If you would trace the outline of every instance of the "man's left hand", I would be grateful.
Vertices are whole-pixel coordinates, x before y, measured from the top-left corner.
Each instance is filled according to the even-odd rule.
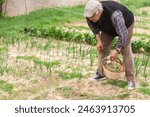
[[[112,49],[109,55],[112,60],[114,60],[118,58],[118,52],[114,49],[113,51]]]

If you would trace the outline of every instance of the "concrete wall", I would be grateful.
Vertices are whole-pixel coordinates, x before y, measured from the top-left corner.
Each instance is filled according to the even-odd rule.
[[[29,12],[39,9],[48,7],[57,6],[73,6],[83,4],[85,4],[87,0],[6,0],[4,4],[3,5],[3,12],[7,14],[5,15],[12,16],[21,15],[26,14],[26,8],[28,13]]]

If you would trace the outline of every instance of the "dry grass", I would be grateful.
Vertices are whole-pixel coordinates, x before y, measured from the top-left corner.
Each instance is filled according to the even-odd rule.
[[[83,44],[71,43],[60,41],[50,41],[51,48],[47,50],[44,50],[44,46],[48,43],[48,39],[33,38],[37,45],[31,48],[31,42],[22,42],[18,44],[17,43],[11,46],[9,46],[7,54],[7,59],[6,61],[10,69],[8,72],[1,76],[0,75],[0,79],[12,85],[13,89],[11,95],[3,90],[0,93],[0,98],[3,99],[150,99],[150,96],[148,96],[138,92],[137,90],[130,92],[123,86],[127,84],[125,79],[119,79],[124,82],[121,86],[108,82],[108,80],[97,82],[90,81],[88,78],[94,76],[97,64],[97,55],[95,47]],[[28,59],[17,59],[18,56],[27,57],[35,57],[42,61],[47,62],[51,62],[55,60],[60,61],[60,64],[55,66],[50,69],[48,69],[44,66],[41,67],[31,59],[27,60]],[[58,73],[62,72],[69,73],[63,75],[73,74],[65,77],[74,77],[69,80],[63,80]],[[90,54],[89,52],[91,48],[94,54],[93,55],[93,66],[90,65]],[[80,52],[80,46],[86,52],[84,58]],[[79,74],[81,73],[82,77],[75,75],[75,71]],[[73,55],[73,47],[77,52]],[[120,83],[117,80],[116,83]]]

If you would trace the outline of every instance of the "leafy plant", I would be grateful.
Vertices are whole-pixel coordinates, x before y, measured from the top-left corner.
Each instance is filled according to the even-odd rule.
[[[145,42],[139,41],[134,41],[132,44],[132,49],[134,53],[135,53],[139,52],[142,47],[143,49],[144,43]]]
[[[37,36],[46,38],[49,37],[54,38],[60,40],[71,41],[81,43],[87,42],[85,43],[92,45],[96,45],[97,42],[96,41],[95,36],[88,33],[84,33],[84,34],[78,32],[72,31],[74,32],[66,31],[62,28],[60,27],[51,26],[53,27],[47,28],[38,29],[33,27],[29,28],[26,28],[22,31],[25,33],[29,34],[31,36]],[[146,51],[144,52],[149,53],[150,51],[150,42],[149,40],[146,44],[145,41],[139,40],[137,41],[133,41],[132,44],[132,49],[134,53]],[[114,39],[113,44],[112,42],[112,47],[113,49],[116,45],[117,41],[117,39]]]
[[[143,47],[145,51],[145,52],[150,53],[150,40],[146,43],[145,44]]]

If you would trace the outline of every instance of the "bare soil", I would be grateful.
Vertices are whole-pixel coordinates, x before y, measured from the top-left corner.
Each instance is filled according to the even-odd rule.
[[[150,96],[140,93],[138,89],[132,91],[128,91],[126,87],[120,87],[114,84],[109,84],[109,80],[99,81],[95,82],[88,79],[93,76],[95,72],[97,65],[97,57],[94,58],[93,66],[90,66],[90,58],[88,53],[83,60],[78,55],[74,57],[72,52],[70,55],[66,56],[67,52],[65,48],[69,47],[68,42],[59,41],[60,46],[59,50],[57,47],[58,41],[54,41],[50,44],[54,46],[50,51],[46,51],[35,47],[31,48],[27,47],[27,43],[23,42],[9,47],[8,53],[8,57],[7,62],[12,69],[9,73],[7,73],[0,77],[0,80],[3,80],[13,85],[13,92],[10,94],[4,91],[0,91],[0,98],[3,99],[48,99],[46,100],[53,99],[109,99],[150,99]],[[57,60],[61,62],[61,64],[53,68],[50,75],[49,72],[45,67],[42,67],[42,73],[39,68],[33,61],[25,60],[21,59],[17,60],[17,56],[34,56],[44,61],[52,61]],[[71,73],[75,70],[82,71],[82,75],[83,75],[81,79],[77,77],[69,80],[63,80],[59,75],[60,71]],[[41,47],[47,43],[47,39],[40,39],[36,39],[37,43],[42,44]],[[84,49],[86,50],[95,49],[95,47],[89,45],[81,44]],[[80,44],[70,43],[71,47],[75,47],[79,50]],[[119,78],[122,82],[126,83],[126,78]],[[137,85],[140,86],[141,79],[137,80]]]

